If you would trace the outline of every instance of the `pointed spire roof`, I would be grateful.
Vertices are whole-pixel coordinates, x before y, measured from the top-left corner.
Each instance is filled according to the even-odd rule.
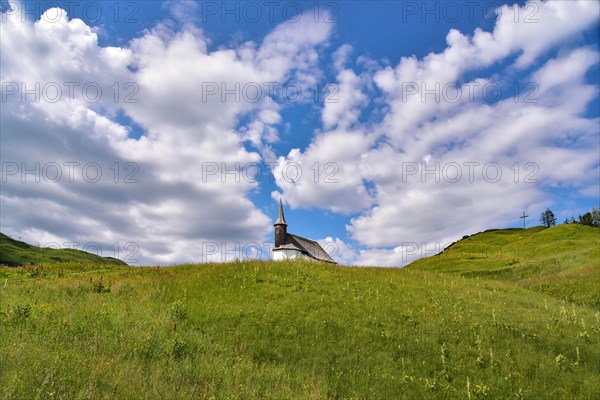
[[[277,220],[276,220],[274,225],[287,225],[286,221],[285,220],[282,203],[281,197],[280,199],[279,210]]]

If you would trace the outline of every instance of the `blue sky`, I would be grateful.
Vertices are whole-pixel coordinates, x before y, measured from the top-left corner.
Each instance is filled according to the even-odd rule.
[[[105,255],[116,255],[133,264],[169,264],[234,258],[236,251],[247,258],[257,248],[268,258],[278,198],[283,197],[290,232],[321,241],[342,264],[399,266],[472,233],[486,229],[522,226],[518,215],[527,212],[529,227],[538,223],[539,214],[549,206],[561,221],[599,206],[599,3],[584,0],[577,2],[398,2],[394,1],[308,2],[198,2],[188,1],[108,2],[3,2],[1,60],[2,102],[2,178],[0,230],[29,242],[81,248],[98,243]]]

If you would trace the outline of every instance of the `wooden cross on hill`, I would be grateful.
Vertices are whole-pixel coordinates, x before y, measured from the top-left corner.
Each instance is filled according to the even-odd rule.
[[[518,218],[523,219],[523,229],[525,229],[525,224],[527,216],[528,218],[529,216],[524,213],[526,212],[523,212],[523,215]]]

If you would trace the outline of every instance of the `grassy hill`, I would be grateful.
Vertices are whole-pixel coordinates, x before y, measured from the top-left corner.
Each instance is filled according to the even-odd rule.
[[[223,264],[185,265],[169,268],[138,268],[123,266],[103,266],[101,272],[81,263],[52,264],[33,267],[0,268],[0,398],[13,399],[81,398],[302,399],[596,399],[600,398],[600,311],[587,289],[565,294],[581,275],[598,273],[598,264],[587,264],[597,247],[597,233],[580,226],[485,232],[461,241],[441,255],[401,269],[355,268],[303,262],[242,262]],[[491,260],[465,249],[483,249],[485,243],[513,249],[515,240],[541,248],[535,261],[527,251]],[[35,269],[44,271],[45,278],[28,278]],[[568,289],[559,290],[562,276]]]
[[[31,245],[21,241],[16,240],[4,234],[0,233],[0,265],[16,266],[49,263],[56,262],[79,262],[91,264],[106,265],[127,265],[123,261],[110,257],[103,257],[83,251],[75,249],[65,249],[43,248]]]
[[[493,230],[473,235],[454,244],[437,256],[419,260],[411,264],[408,268],[449,273],[472,278],[481,278],[506,281],[533,290],[546,293],[581,304],[587,304],[600,309],[600,229],[577,224],[563,224],[551,228],[537,227],[526,229],[515,229]]]

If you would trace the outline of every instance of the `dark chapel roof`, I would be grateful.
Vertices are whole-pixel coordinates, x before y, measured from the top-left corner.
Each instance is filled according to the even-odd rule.
[[[310,257],[317,260],[322,261],[333,263],[336,263],[321,246],[317,241],[312,240],[308,239],[292,234],[286,233],[285,243],[274,249],[284,249],[297,250]]]

